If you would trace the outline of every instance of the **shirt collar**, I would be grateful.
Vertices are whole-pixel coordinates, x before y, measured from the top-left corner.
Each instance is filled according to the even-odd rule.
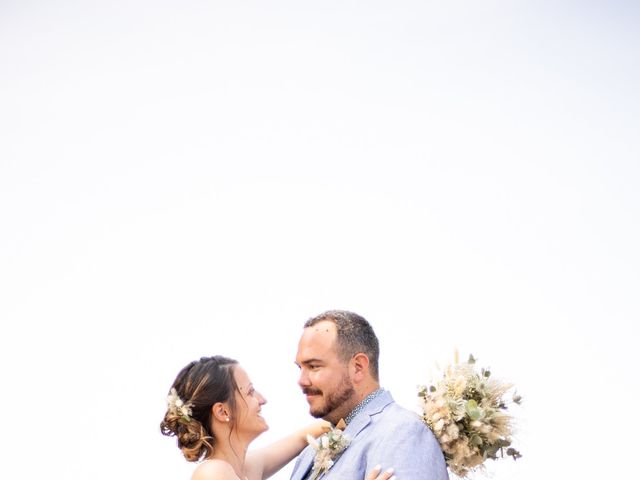
[[[365,406],[371,402],[374,399],[384,392],[384,389],[380,388],[371,393],[366,397],[349,413],[345,419],[345,423],[348,424],[363,410]]]

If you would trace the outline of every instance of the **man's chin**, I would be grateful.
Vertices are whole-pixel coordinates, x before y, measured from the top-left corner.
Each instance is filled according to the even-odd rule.
[[[309,414],[315,418],[321,418],[325,417],[328,413],[325,409],[318,408],[314,408],[314,407],[310,405]]]

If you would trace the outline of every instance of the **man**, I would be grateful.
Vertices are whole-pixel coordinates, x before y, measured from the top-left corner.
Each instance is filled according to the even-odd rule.
[[[448,480],[448,475],[444,457],[436,439],[428,427],[424,425],[418,415],[396,404],[390,393],[380,388],[378,373],[379,342],[371,326],[364,318],[352,312],[335,310],[326,312],[306,322],[298,347],[296,362],[300,369],[299,384],[308,401],[311,415],[324,419],[336,426],[342,418],[346,423],[344,434],[350,438],[350,443],[324,474],[322,479],[361,480],[375,466],[392,467],[400,480]],[[311,477],[315,450],[308,446],[298,458],[290,480],[302,480]]]

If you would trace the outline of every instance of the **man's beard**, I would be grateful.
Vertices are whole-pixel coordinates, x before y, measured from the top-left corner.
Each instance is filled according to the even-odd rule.
[[[341,382],[334,392],[326,395],[324,404],[315,410],[311,410],[310,413],[314,418],[325,418],[332,412],[341,407],[354,396],[355,391],[348,375],[343,375]]]

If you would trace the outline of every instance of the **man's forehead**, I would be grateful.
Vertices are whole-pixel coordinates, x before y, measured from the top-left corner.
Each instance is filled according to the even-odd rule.
[[[332,349],[336,340],[337,330],[335,324],[329,321],[322,321],[305,328],[301,340],[300,347],[304,349],[309,348],[315,349],[316,348],[330,348]]]
[[[306,328],[310,331],[321,334],[332,334],[336,332],[336,326],[333,322],[329,321],[321,321],[311,326]]]
[[[308,327],[304,329],[303,337],[309,339],[309,340],[313,339],[317,341],[327,342],[335,340],[337,332],[336,325],[332,322],[322,321]]]
[[[296,363],[301,364],[317,361],[324,362],[333,361],[336,354],[335,346],[337,331],[335,324],[330,321],[322,321],[305,328],[299,344]]]

